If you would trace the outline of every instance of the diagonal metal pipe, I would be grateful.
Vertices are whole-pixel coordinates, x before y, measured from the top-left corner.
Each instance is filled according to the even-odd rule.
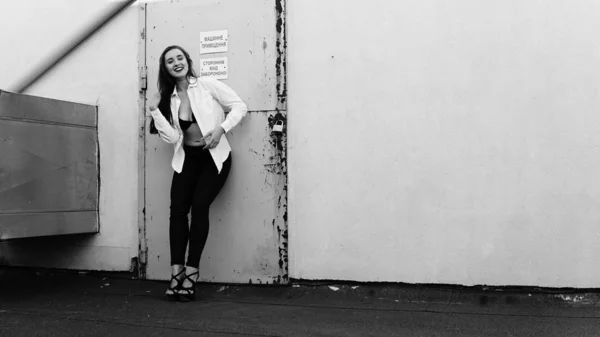
[[[98,18],[96,21],[80,34],[72,41],[53,55],[48,62],[40,66],[22,81],[13,91],[17,93],[22,93],[46,74],[62,61],[66,57],[97,32],[117,16],[130,5],[138,0],[126,0],[112,7],[105,15]]]

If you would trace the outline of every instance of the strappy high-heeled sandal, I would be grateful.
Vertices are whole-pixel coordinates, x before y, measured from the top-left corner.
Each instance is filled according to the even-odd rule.
[[[183,278],[180,278],[180,274],[185,273],[185,268],[181,268],[183,269],[178,273],[176,275],[172,275],[169,287],[166,291],[165,293],[166,295],[169,300],[178,301],[179,299],[179,289],[181,289],[183,282]],[[173,282],[174,279],[176,282],[174,286],[172,286]]]
[[[196,281],[195,281],[190,277],[195,275],[199,275],[199,271],[197,271],[193,273],[188,275],[186,274],[183,279],[187,279],[191,284],[192,285],[189,287],[183,287],[183,281],[179,290],[180,301],[186,302],[189,301],[195,301],[196,287]]]

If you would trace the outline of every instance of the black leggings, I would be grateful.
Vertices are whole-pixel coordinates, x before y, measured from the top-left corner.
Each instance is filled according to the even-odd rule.
[[[228,176],[231,166],[231,154],[223,164],[222,171],[218,173],[214,162],[208,150],[203,150],[201,146],[197,147],[184,146],[185,156],[184,164],[181,173],[174,172],[171,189],[170,224],[169,234],[170,240],[171,265],[184,265],[186,248],[189,240],[189,246],[187,266],[198,268],[200,260],[209,232],[209,208],[223,186]],[[191,226],[188,226],[188,214],[191,207]]]

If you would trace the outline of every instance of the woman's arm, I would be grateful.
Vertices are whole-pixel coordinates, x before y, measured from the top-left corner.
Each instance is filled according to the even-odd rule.
[[[149,108],[152,117],[154,121],[155,126],[158,132],[160,137],[166,142],[171,144],[175,143],[179,140],[182,135],[171,124],[163,115],[156,105],[151,104]]]
[[[244,118],[247,113],[247,107],[234,90],[220,81],[215,79],[207,79],[203,82],[213,95],[213,96],[222,106],[226,107],[229,111],[224,122],[220,125],[226,133],[232,129]]]

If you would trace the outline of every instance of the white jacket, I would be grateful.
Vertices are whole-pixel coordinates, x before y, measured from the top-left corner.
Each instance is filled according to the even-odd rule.
[[[217,79],[204,79],[196,78],[191,81],[187,90],[191,105],[192,112],[203,135],[205,135],[216,127],[221,126],[226,133],[235,127],[247,113],[247,106],[232,89]],[[182,170],[185,157],[185,153],[182,145],[184,136],[179,123],[178,113],[181,101],[175,88],[171,98],[171,106],[173,125],[163,116],[159,109],[150,112],[156,127],[161,138],[168,143],[174,144],[174,155],[172,161],[172,167],[179,174]],[[219,172],[221,171],[223,163],[227,158],[231,150],[231,148],[224,133],[217,147],[209,150]],[[228,112],[226,119],[224,107]]]

